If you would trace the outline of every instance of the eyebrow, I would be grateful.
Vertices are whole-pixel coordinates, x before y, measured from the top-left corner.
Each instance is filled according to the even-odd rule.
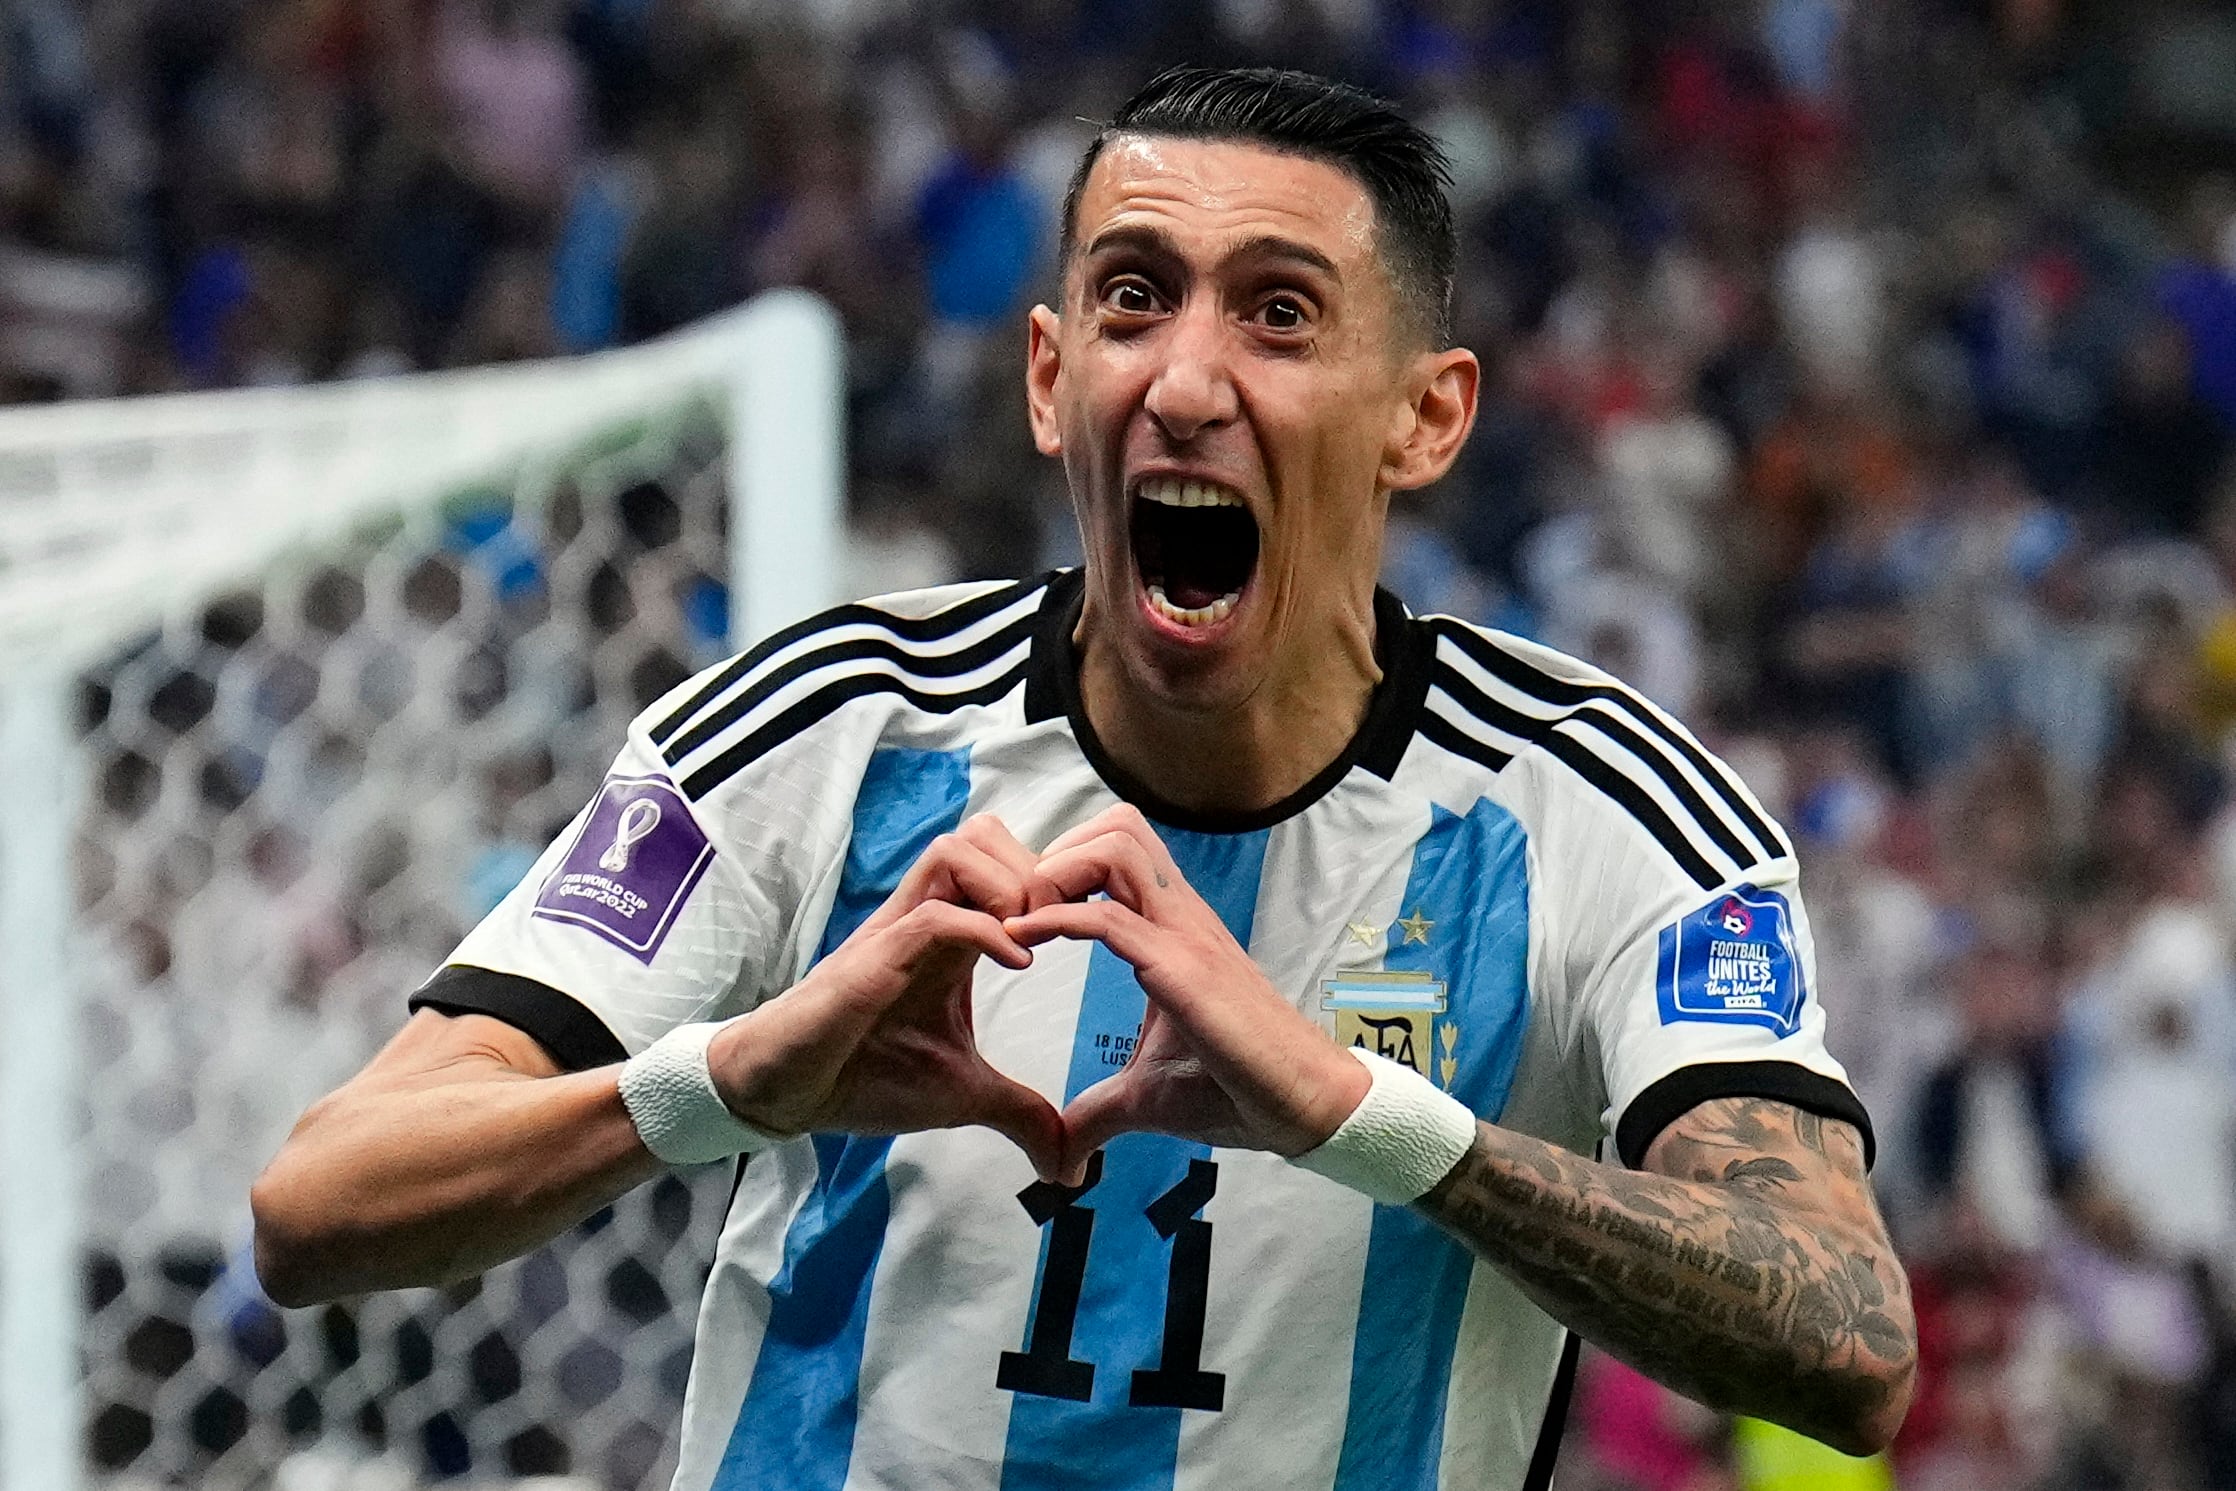
[[[1261,234],[1243,241],[1223,257],[1222,264],[1248,259],[1288,261],[1317,271],[1341,284],[1343,274],[1326,254],[1300,241],[1274,234]],[[1131,249],[1162,257],[1173,258],[1181,257],[1170,235],[1160,228],[1140,224],[1114,226],[1097,235],[1083,250],[1084,258],[1115,250]]]
[[[1226,256],[1227,263],[1247,259],[1286,261],[1313,269],[1340,283],[1343,277],[1335,262],[1322,252],[1304,243],[1277,235],[1266,234],[1247,239]]]

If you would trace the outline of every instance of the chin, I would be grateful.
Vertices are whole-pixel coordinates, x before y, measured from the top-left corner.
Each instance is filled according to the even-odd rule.
[[[1134,623],[1119,648],[1131,687],[1170,712],[1210,717],[1230,713],[1247,704],[1265,675],[1257,649],[1230,644],[1218,648],[1190,645],[1185,652]]]

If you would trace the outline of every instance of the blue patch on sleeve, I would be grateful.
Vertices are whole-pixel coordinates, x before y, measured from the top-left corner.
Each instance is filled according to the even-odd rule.
[[[1657,983],[1660,1017],[1664,1025],[1682,1021],[1758,1024],[1783,1036],[1794,1033],[1807,994],[1789,904],[1781,894],[1744,883],[1660,932]]]

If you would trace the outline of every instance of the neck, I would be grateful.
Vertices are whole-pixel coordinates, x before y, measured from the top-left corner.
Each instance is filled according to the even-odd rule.
[[[1375,622],[1371,590],[1365,598],[1328,618],[1310,642],[1283,648],[1292,665],[1277,668],[1261,687],[1235,707],[1215,710],[1183,709],[1131,685],[1114,648],[1095,643],[1095,628],[1080,626],[1079,688],[1088,720],[1105,752],[1123,772],[1166,803],[1198,813],[1228,814],[1261,812],[1297,792],[1344,752],[1361,728],[1382,673],[1375,656]]]

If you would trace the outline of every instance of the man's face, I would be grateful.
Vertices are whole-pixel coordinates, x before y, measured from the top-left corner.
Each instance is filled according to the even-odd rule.
[[[1099,157],[1081,193],[1061,315],[1035,308],[1028,382],[1036,440],[1043,452],[1062,455],[1084,540],[1089,586],[1085,624],[1097,644],[1114,645],[1128,680],[1174,707],[1214,712],[1237,708],[1272,678],[1301,679],[1344,615],[1368,616],[1389,491],[1434,480],[1449,464],[1473,417],[1474,361],[1466,352],[1431,352],[1405,318],[1379,250],[1374,206],[1365,188],[1339,167],[1242,143],[1121,135]]]

